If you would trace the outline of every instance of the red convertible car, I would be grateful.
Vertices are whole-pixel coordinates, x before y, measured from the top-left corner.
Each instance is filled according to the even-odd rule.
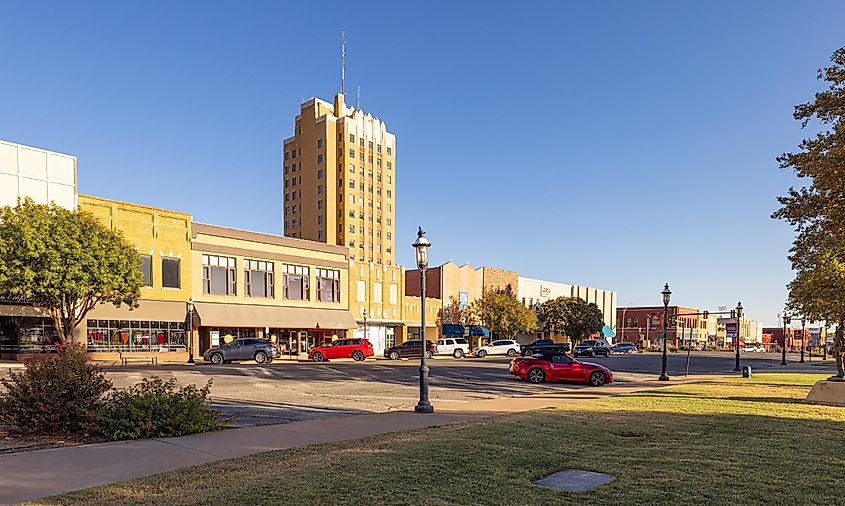
[[[594,386],[600,386],[613,381],[613,376],[610,370],[598,364],[582,362],[564,354],[544,354],[527,357],[518,357],[512,360],[509,369],[510,374],[514,375],[533,383],[541,383],[545,381],[569,381],[585,383]]]

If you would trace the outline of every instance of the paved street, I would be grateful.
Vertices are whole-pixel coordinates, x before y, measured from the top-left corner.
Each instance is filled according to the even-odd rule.
[[[212,394],[215,405],[233,419],[236,426],[264,425],[346,414],[406,410],[412,408],[418,397],[418,362],[410,360],[391,361],[380,359],[369,359],[364,362],[334,361],[330,363],[283,362],[261,365],[250,362],[217,366],[201,363],[193,367],[179,365],[107,367],[108,374],[118,387],[124,387],[148,376],[175,377],[179,382],[201,384],[213,379]],[[506,370],[510,359],[489,357],[485,359],[466,358],[461,360],[437,358],[431,362],[431,400],[436,405],[458,408],[463,404],[479,400],[523,396],[538,393],[551,393],[588,387],[570,384],[553,384],[533,385],[510,376]],[[660,372],[660,353],[644,353],[588,359],[602,364],[614,371],[617,382],[633,384],[653,379]],[[693,352],[690,362],[690,374],[732,374],[734,365],[734,355],[722,352]],[[777,370],[780,362],[780,354],[755,354],[743,358],[743,364],[750,364],[755,371]],[[682,376],[686,360],[686,353],[669,354],[669,372],[671,376]],[[804,365],[801,369],[822,372],[833,369]],[[792,363],[788,370],[797,370],[800,364]]]

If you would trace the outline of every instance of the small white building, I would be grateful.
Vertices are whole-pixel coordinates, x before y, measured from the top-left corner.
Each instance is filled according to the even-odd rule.
[[[18,198],[30,197],[36,202],[42,204],[53,203],[74,211],[77,206],[77,159],[73,156],[0,140],[0,206],[16,206]]]
[[[518,281],[517,298],[525,307],[532,307],[558,297],[577,297],[589,303],[595,303],[603,313],[604,323],[612,329],[616,329],[616,321],[617,293],[613,291],[578,285],[574,285],[530,278],[519,276]]]

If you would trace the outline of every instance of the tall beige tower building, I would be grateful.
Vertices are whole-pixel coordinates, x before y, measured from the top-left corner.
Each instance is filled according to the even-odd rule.
[[[346,106],[343,94],[336,94],[333,104],[314,98],[302,104],[300,114],[296,117],[294,135],[284,140],[284,235],[338,245],[344,245],[351,249],[351,258],[363,262],[390,266],[395,264],[395,135],[387,131],[385,123],[368,113]]]

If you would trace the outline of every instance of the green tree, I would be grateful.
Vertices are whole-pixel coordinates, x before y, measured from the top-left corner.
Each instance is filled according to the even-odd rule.
[[[566,335],[577,342],[602,329],[604,325],[603,314],[596,304],[587,302],[577,297],[558,297],[545,302],[540,306],[539,317],[540,323],[545,331]]]
[[[47,309],[62,343],[71,341],[74,330],[90,311],[100,303],[125,304],[136,308],[142,282],[139,252],[119,234],[108,229],[89,213],[78,211],[74,212],[55,205],[40,205],[28,198],[13,207],[7,206],[0,209],[0,293],[3,297],[30,302]]]
[[[530,309],[525,307],[512,296],[485,289],[481,297],[471,302],[471,309],[484,326],[492,332],[507,338],[512,338],[521,333],[533,332],[537,326],[537,319],[535,313]]]
[[[844,379],[845,331],[845,120],[845,48],[839,48],[831,57],[832,65],[819,70],[817,78],[827,83],[826,90],[816,93],[813,101],[796,106],[793,115],[805,127],[813,120],[818,124],[819,132],[799,143],[799,152],[783,154],[777,158],[781,168],[793,170],[798,177],[806,180],[807,184],[799,188],[790,187],[786,196],[777,198],[781,206],[771,217],[786,221],[795,229],[795,238],[788,257],[797,276],[789,285],[788,308],[804,315],[837,323],[833,353],[837,363],[837,376]]]
[[[451,296],[448,304],[438,311],[437,325],[447,324],[466,325],[477,325],[478,319],[473,310],[472,306],[461,306],[457,298]]]

